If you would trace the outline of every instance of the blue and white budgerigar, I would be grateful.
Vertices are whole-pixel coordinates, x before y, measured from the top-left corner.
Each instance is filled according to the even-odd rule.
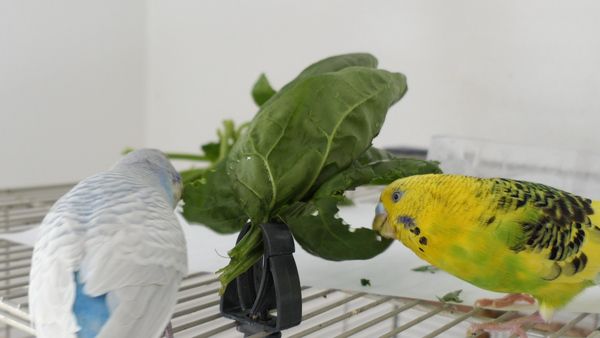
[[[174,209],[181,197],[182,187],[180,176],[165,156],[158,150],[144,149],[129,153],[110,170],[86,178],[55,203],[42,222],[39,239],[34,248],[30,277],[29,300],[30,313],[38,338],[89,338],[93,337],[112,338],[160,338],[169,323],[176,301],[177,290],[183,277],[187,272],[187,257],[184,233],[174,214]]]

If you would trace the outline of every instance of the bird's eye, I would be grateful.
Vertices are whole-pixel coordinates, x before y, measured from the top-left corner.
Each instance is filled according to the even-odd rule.
[[[402,196],[402,193],[399,191],[395,191],[394,193],[393,191],[391,198],[392,196],[392,201],[394,202],[398,202]]]
[[[180,183],[181,181],[181,177],[179,173],[176,173],[173,178],[173,182],[176,183]]]

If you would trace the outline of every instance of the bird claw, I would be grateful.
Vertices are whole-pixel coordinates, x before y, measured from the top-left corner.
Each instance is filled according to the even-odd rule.
[[[504,322],[490,322],[478,324],[474,324],[470,327],[469,331],[471,336],[477,336],[481,333],[485,331],[486,332],[494,331],[499,332],[507,332],[511,335],[515,335],[521,338],[527,338],[528,336],[524,327],[538,323],[543,323],[544,321],[538,313],[527,316],[517,318]]]
[[[509,337],[514,335],[520,338],[528,338],[528,336],[526,332],[521,328],[516,328],[503,330],[485,329],[475,329],[471,328],[469,331],[470,333],[469,337],[477,337],[481,335],[483,333],[490,331],[506,331],[509,333]]]
[[[516,294],[510,294],[498,299],[489,299],[485,298],[477,300],[474,305],[478,307],[482,307],[501,308],[509,306],[514,304],[520,301],[530,304],[535,304],[535,299],[529,295],[525,294],[518,293]]]
[[[173,331],[172,326],[170,321],[164,331],[164,332],[162,337],[167,338],[174,338],[173,333]]]

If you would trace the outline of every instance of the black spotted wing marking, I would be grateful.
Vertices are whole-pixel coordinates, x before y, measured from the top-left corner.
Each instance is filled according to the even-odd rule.
[[[497,208],[508,211],[517,210],[523,208],[531,209],[532,213],[537,216],[520,223],[523,231],[523,238],[510,249],[516,252],[524,251],[543,252],[547,259],[557,262],[553,279],[562,274],[572,275],[584,269],[587,262],[587,256],[580,250],[586,238],[586,231],[595,231],[589,216],[594,213],[591,200],[541,184],[505,179],[494,179],[493,195],[499,195]]]

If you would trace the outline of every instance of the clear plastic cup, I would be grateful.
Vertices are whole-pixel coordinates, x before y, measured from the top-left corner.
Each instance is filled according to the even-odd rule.
[[[513,144],[479,139],[448,136],[433,136],[428,153],[428,159],[440,161],[442,170],[446,173],[467,175],[481,177],[501,177],[541,183],[593,199],[600,199],[600,155],[582,151],[547,148],[543,147]]]

